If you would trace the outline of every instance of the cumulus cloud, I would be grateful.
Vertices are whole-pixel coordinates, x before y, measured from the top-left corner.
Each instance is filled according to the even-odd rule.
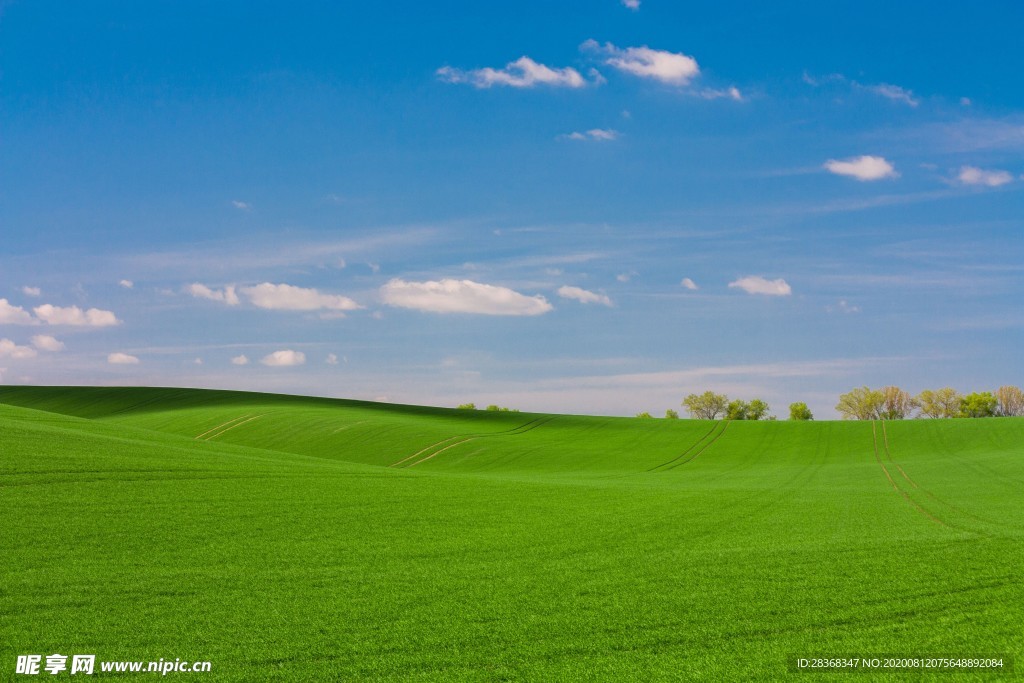
[[[249,359],[243,353],[242,355],[236,356],[231,358],[231,363],[235,365],[242,366],[249,364]]]
[[[591,129],[584,132],[573,132],[566,135],[564,137],[571,140],[588,141],[613,141],[619,137],[619,132],[612,129]]]
[[[641,4],[641,0],[621,0],[621,4],[626,7],[634,11],[639,10]]]
[[[207,299],[224,303],[228,305],[236,305],[240,302],[234,286],[228,286],[221,290],[212,289],[200,283],[194,283],[186,287],[186,292],[197,298]]]
[[[329,353],[326,359],[326,364],[331,365],[338,365],[338,359],[337,355],[333,353]]]
[[[121,279],[118,284],[123,288],[128,289],[133,289],[134,285],[133,281],[126,279]]]
[[[139,364],[140,362],[138,357],[120,352],[116,352],[109,354],[107,360],[109,364],[122,365],[130,365]]]
[[[919,101],[913,95],[912,91],[908,90],[896,85],[886,84],[882,84],[865,86],[865,89],[888,99],[905,104],[912,107],[918,107]]]
[[[59,307],[47,304],[32,308],[37,318],[50,325],[58,325],[100,327],[112,326],[120,323],[113,312],[95,308],[91,308],[84,311],[77,306]]]
[[[10,304],[6,298],[0,298],[0,324],[15,324],[28,325],[37,324],[37,321],[24,308]]]
[[[264,365],[274,367],[283,367],[303,365],[306,360],[304,352],[289,350],[279,350],[265,356],[260,362]]]
[[[694,291],[699,289],[698,285],[689,277],[686,277],[681,280],[680,285],[688,290]]]
[[[20,289],[26,296],[37,297],[41,296],[41,290],[39,287],[29,286],[24,286]]]
[[[962,166],[956,179],[962,184],[967,185],[981,185],[991,187],[996,187],[1007,184],[1013,181],[1013,176],[1008,172],[1000,170],[987,170],[971,166]]]
[[[844,160],[829,159],[823,166],[826,170],[834,174],[852,177],[860,181],[870,181],[888,178],[894,178],[899,176],[892,164],[882,157],[866,155]]]
[[[5,338],[0,340],[0,357],[8,357],[14,359],[25,359],[34,357],[38,354],[36,350],[27,346],[20,346],[11,340]]]
[[[620,48],[609,42],[602,45],[591,38],[581,45],[581,49],[603,55],[604,63],[614,68],[639,77],[654,79],[671,85],[684,86],[699,75],[700,69],[695,59],[684,54],[652,49],[647,46]]]
[[[484,284],[468,280],[445,279],[438,281],[410,282],[399,279],[393,279],[380,288],[381,300],[391,306],[441,313],[470,313],[490,315],[521,316],[541,315],[554,309],[542,295],[528,296],[505,287]]]
[[[584,304],[597,303],[607,306],[613,306],[612,300],[605,295],[597,293],[573,286],[562,286],[557,291],[558,295],[564,298],[576,300]]]
[[[448,83],[467,83],[478,88],[489,88],[496,85],[520,88],[528,88],[540,85],[556,87],[581,88],[588,83],[580,73],[571,67],[553,68],[537,62],[526,56],[522,56],[501,69],[487,68],[464,70],[446,66],[439,68],[436,72],[437,78]]]
[[[35,348],[42,350],[56,352],[64,349],[66,345],[52,336],[46,335],[36,335],[31,338],[32,344]]]
[[[748,276],[736,280],[727,285],[731,288],[737,288],[751,294],[774,296],[788,296],[792,293],[790,285],[783,279],[769,280],[760,276]]]
[[[325,309],[335,311],[346,311],[362,308],[354,301],[344,296],[323,294],[316,289],[299,287],[286,284],[263,283],[252,287],[244,287],[240,290],[248,297],[253,304],[261,308],[276,310],[316,310]]]

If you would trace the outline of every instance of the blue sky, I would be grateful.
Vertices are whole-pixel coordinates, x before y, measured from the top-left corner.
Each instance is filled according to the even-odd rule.
[[[9,2],[0,4],[0,381],[7,383],[179,385],[275,391],[441,405],[497,403],[528,410],[610,414],[661,413],[691,392],[713,389],[740,398],[762,397],[782,417],[792,401],[806,401],[819,417],[833,417],[837,394],[862,384],[976,390],[1023,383],[1024,306],[1024,95],[1019,37],[1024,8],[1010,1],[971,7],[919,2],[779,2],[751,10],[750,3],[589,0],[585,2],[437,3]]]

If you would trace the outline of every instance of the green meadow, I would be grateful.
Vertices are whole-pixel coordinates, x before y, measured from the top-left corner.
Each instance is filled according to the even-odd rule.
[[[0,670],[5,678],[33,680],[13,673],[18,654],[95,653],[98,660],[210,660],[210,673],[171,673],[170,678],[213,681],[504,681],[849,680],[849,674],[792,673],[795,656],[1004,656],[1024,668],[1024,418],[840,422],[706,422],[470,411],[249,393],[179,389],[0,387]],[[1006,672],[877,674],[875,680],[1003,680]],[[95,678],[154,676],[96,673]]]

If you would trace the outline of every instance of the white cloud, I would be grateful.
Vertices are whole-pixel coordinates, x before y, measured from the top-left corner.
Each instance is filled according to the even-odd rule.
[[[823,167],[830,172],[834,174],[852,177],[860,181],[868,181],[898,177],[899,174],[895,171],[893,165],[882,157],[866,155],[844,160],[837,160],[831,159],[826,162]]]
[[[333,353],[329,353],[326,359],[326,364],[331,365],[338,365],[338,359],[337,355]]]
[[[274,284],[266,282],[255,286],[241,288],[241,292],[247,296],[253,304],[260,308],[276,310],[301,310],[305,311],[325,309],[333,311],[342,311],[355,310],[361,308],[355,301],[344,296],[324,294],[315,289],[298,287],[286,284]]]
[[[218,290],[212,289],[200,283],[194,283],[186,287],[186,292],[197,298],[202,298],[225,303],[228,305],[237,305],[239,300],[234,287],[229,285],[222,290]]]
[[[64,349],[65,345],[54,337],[47,335],[34,335],[31,339],[33,346],[41,350],[57,352]]]
[[[650,78],[666,83],[679,86],[685,86],[701,72],[695,59],[684,54],[652,49],[646,46],[637,47],[619,48],[611,43],[606,43],[602,46],[597,41],[590,39],[581,44],[581,49],[605,55],[605,63],[617,69],[642,78]]]
[[[121,279],[118,284],[123,288],[130,289],[134,288],[134,282],[130,280],[126,279]]]
[[[237,200],[232,200],[231,204],[236,208],[243,211],[251,211],[252,208],[251,205],[243,201]]]
[[[446,66],[437,70],[436,74],[439,79],[448,83],[467,83],[479,88],[488,88],[497,85],[521,88],[527,88],[542,85],[557,87],[579,88],[586,86],[587,82],[580,73],[571,67],[553,68],[536,62],[528,57],[523,56],[500,69],[488,68],[464,70]]]
[[[612,300],[605,295],[597,293],[573,286],[562,286],[557,291],[558,295],[564,298],[576,300],[584,304],[597,303],[607,306],[613,306]]]
[[[727,98],[738,102],[742,102],[744,98],[740,90],[733,85],[725,89],[704,89],[697,92],[698,97],[710,100],[723,98]]]
[[[10,304],[6,298],[0,298],[0,324],[15,324],[28,325],[37,324],[37,322],[24,308]]]
[[[769,280],[760,276],[748,276],[729,283],[728,287],[741,289],[749,294],[753,294],[775,296],[787,296],[792,293],[790,285],[783,279]]]
[[[621,4],[626,7],[634,11],[639,10],[641,4],[641,0],[621,0]]]
[[[591,129],[584,132],[573,132],[563,137],[573,140],[606,141],[613,141],[619,137],[619,132],[612,129]]]
[[[912,107],[918,107],[919,101],[913,95],[912,91],[903,88],[899,86],[884,83],[876,85],[866,86],[866,89],[874,93],[891,100],[904,103]]]
[[[854,313],[858,313],[862,310],[859,306],[850,304],[847,300],[841,300],[834,306],[830,305],[826,307],[826,311],[830,313],[835,312],[851,314]]]
[[[139,358],[131,355],[119,352],[115,352],[110,354],[109,353],[107,360],[109,364],[122,365],[130,365],[139,364],[140,362]]]
[[[242,366],[249,364],[249,360],[245,354],[234,357],[232,357],[230,362],[235,365]]]
[[[291,350],[279,350],[265,356],[260,362],[264,365],[274,367],[283,367],[303,365],[307,361],[303,352]]]
[[[1013,181],[1013,176],[1008,172],[1000,170],[985,170],[977,167],[969,166],[962,166],[957,177],[959,182],[965,185],[982,185],[990,187],[996,187],[1007,184]]]
[[[26,296],[37,297],[41,296],[41,289],[38,287],[28,286],[24,286],[20,289]]]
[[[393,279],[380,288],[380,292],[383,302],[392,306],[442,313],[470,313],[490,315],[528,316],[544,314],[554,309],[542,295],[527,296],[508,288],[480,283],[469,280],[444,279],[440,281],[410,282],[399,279]]]
[[[699,289],[698,285],[689,277],[686,277],[681,280],[680,285],[688,290],[694,291]]]
[[[113,312],[92,308],[84,311],[77,306],[59,307],[47,304],[33,308],[36,317],[50,325],[57,325],[103,327],[116,325],[120,323]]]
[[[203,359],[198,357],[194,359],[193,364],[199,366],[203,365]]]
[[[37,356],[37,351],[30,347],[18,345],[10,339],[0,339],[0,357],[9,357],[13,359],[25,359]]]

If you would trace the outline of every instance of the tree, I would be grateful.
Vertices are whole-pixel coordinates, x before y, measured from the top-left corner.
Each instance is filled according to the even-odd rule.
[[[699,419],[707,419],[712,420],[725,413],[728,405],[728,400],[727,396],[709,391],[707,391],[700,395],[694,394],[689,395],[683,400],[682,405],[686,407],[694,418]]]
[[[865,386],[841,395],[836,410],[842,415],[843,419],[850,419],[869,420],[878,418],[884,399],[882,392],[869,389]]]
[[[1002,386],[997,390],[996,395],[998,403],[998,414],[1001,416],[1024,416],[1024,392],[1019,388],[1015,386]]]
[[[753,399],[747,406],[747,419],[752,420],[758,420],[765,419],[769,410],[769,405],[764,401],[760,399]]]
[[[962,396],[954,388],[946,387],[935,391],[929,390],[922,391],[916,398],[922,416],[933,418],[953,418],[959,415]]]
[[[649,412],[644,411],[644,412],[637,413],[635,417],[637,418],[646,419],[651,419],[652,417]]]
[[[456,409],[469,410],[475,410],[476,408],[475,403],[469,402],[471,403],[460,404]]]
[[[679,415],[678,412],[672,409],[667,409],[665,413],[665,419],[679,419]]]
[[[790,420],[807,421],[814,419],[811,411],[805,402],[797,402],[789,405],[790,413]]]
[[[744,420],[748,419],[748,414],[749,408],[748,404],[744,401],[738,399],[729,402],[726,409],[726,419],[731,420]]]
[[[997,414],[998,404],[997,398],[990,392],[974,392],[965,396],[961,399],[960,412],[960,417],[977,418],[991,417]]]
[[[887,386],[880,390],[882,399],[878,415],[879,419],[887,419],[891,420],[904,419],[917,407],[917,401],[905,391],[895,386]]]

